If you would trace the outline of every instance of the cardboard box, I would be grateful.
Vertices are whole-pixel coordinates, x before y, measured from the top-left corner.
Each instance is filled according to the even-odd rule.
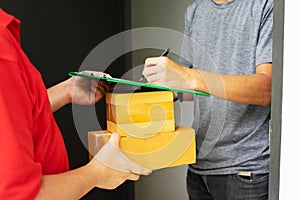
[[[125,136],[126,135],[134,136],[136,133],[139,136],[144,135],[148,137],[159,132],[169,132],[175,130],[174,111],[173,93],[170,91],[158,91],[154,92],[125,93],[106,93],[106,105],[107,129],[111,132],[117,132],[121,135]]]
[[[151,169],[157,169],[169,167],[177,166],[194,163],[196,159],[195,140],[195,134],[194,129],[190,128],[182,127],[176,127],[176,131],[168,132],[158,133],[151,137],[146,138],[142,138],[126,136],[121,136],[119,145],[121,150],[128,158],[144,167]],[[92,131],[88,133],[88,140],[89,146],[90,158],[97,153],[100,148],[108,141],[111,132],[107,131]]]
[[[107,121],[107,129],[111,132],[115,132],[122,136],[141,137],[145,138],[153,136],[161,132],[166,132],[175,131],[175,127],[174,120],[166,120],[164,121],[143,122],[138,123],[118,124],[114,123],[110,121]]]

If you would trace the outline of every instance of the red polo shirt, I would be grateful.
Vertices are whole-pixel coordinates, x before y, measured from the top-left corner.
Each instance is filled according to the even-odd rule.
[[[34,199],[40,188],[42,175],[61,173],[67,171],[69,168],[67,155],[63,139],[52,114],[46,89],[40,74],[31,63],[21,48],[19,35],[20,23],[17,19],[0,9],[0,199]]]

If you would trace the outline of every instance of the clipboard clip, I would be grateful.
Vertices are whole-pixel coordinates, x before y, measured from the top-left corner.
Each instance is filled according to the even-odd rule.
[[[72,76],[76,76],[88,78],[93,78],[94,80],[97,76],[98,79],[105,78],[110,78],[112,77],[108,74],[101,72],[86,70],[85,71],[77,72],[69,72],[69,74],[67,75]]]

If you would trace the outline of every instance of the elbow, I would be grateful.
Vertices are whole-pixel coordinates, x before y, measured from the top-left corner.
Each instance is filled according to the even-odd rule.
[[[271,99],[266,99],[262,101],[258,104],[261,106],[270,106],[271,104]]]
[[[258,101],[258,105],[265,106],[269,106],[271,105],[272,91],[272,79],[268,77],[266,78],[268,79],[262,79],[265,81],[263,81],[259,84],[263,87],[260,87],[260,92],[258,92],[258,97],[259,97]]]
[[[271,104],[271,97],[272,95],[271,90],[266,90],[268,91],[265,91],[263,95],[262,94],[258,100],[258,103],[257,104],[261,106],[270,106]]]

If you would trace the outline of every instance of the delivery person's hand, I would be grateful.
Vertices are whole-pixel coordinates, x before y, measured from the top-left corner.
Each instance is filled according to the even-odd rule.
[[[110,85],[103,81],[95,79],[90,79],[79,77],[72,77],[48,89],[47,90],[52,112],[56,111],[67,104],[72,103],[82,105],[89,105],[97,103],[101,98],[105,95],[106,91],[110,89]],[[102,72],[90,71],[84,71],[80,73],[86,73],[90,75],[92,74],[99,77],[103,76],[110,77],[110,75]]]
[[[130,160],[120,151],[119,146],[119,136],[117,133],[113,133],[110,139],[100,150],[94,157],[89,164],[93,165],[96,171],[98,169],[98,177],[94,177],[98,179],[97,187],[105,189],[113,189],[117,187],[127,180],[138,180],[141,175],[149,175],[152,171],[137,164]]]
[[[71,87],[69,87],[68,95],[71,102],[76,104],[83,105],[89,105],[97,103],[105,94],[107,90],[109,90],[110,86],[105,82],[100,80],[94,79],[90,79],[79,77],[73,77],[68,80],[71,81]],[[102,72],[94,71],[83,71],[79,73],[97,76],[98,77],[111,77],[110,75]]]

